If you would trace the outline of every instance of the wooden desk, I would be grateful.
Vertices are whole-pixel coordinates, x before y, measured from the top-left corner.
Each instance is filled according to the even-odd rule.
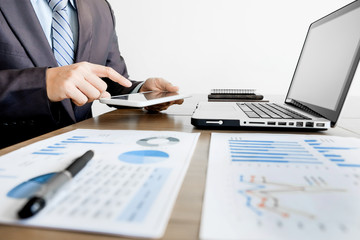
[[[150,114],[138,109],[128,109],[116,110],[105,114],[50,133],[22,143],[0,150],[0,155],[4,154],[37,141],[79,128],[100,129],[165,130],[191,132],[201,132],[201,134],[189,168],[180,191],[176,202],[165,234],[163,239],[198,239],[200,227],[201,214],[205,185],[210,137],[211,131],[195,129],[190,122],[190,116],[197,102],[204,99],[204,96],[197,96],[185,100],[184,104],[180,106],[173,106],[163,113],[155,114]],[[38,240],[46,239],[57,240],[73,239],[80,240],[97,240],[124,239],[118,237],[105,235],[53,230],[34,228],[30,228],[0,225],[0,239],[9,240],[17,239]],[[330,135],[360,137],[360,116],[359,112],[349,111],[350,116],[346,114],[339,122],[337,127],[324,132],[306,133],[307,134]],[[294,132],[294,134],[304,134],[300,132]],[[232,132],[230,131],[216,131],[219,132]]]

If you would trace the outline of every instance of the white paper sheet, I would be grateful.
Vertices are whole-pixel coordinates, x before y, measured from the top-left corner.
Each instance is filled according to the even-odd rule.
[[[268,240],[295,239],[335,239],[360,239],[360,140],[355,138],[348,138],[329,136],[305,135],[247,134],[224,134],[212,133],[205,197],[200,235],[201,239],[264,239]]]
[[[28,146],[0,157],[0,222],[4,223],[84,231],[149,238],[158,238],[163,235],[176,198],[186,172],[198,139],[199,134],[191,133],[156,131],[99,130],[78,129]],[[21,207],[28,196],[54,173],[63,170],[74,159],[90,149],[94,150],[95,154],[93,158],[84,169],[60,191],[38,215],[26,220],[18,220],[16,216],[17,210]]]

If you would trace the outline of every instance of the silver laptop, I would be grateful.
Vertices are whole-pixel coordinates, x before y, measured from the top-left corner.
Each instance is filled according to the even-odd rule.
[[[294,128],[301,129],[324,130],[335,126],[339,116],[358,65],[360,54],[359,48],[360,40],[360,1],[356,1],[316,21],[310,25],[287,95],[284,103],[277,104],[270,102],[200,102],[192,116],[191,123],[195,126],[201,128],[219,127],[234,128],[257,127]]]

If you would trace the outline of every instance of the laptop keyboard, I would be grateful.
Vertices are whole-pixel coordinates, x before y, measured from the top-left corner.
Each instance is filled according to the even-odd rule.
[[[237,103],[237,104],[242,111],[250,118],[254,118],[275,119],[311,119],[307,117],[296,112],[286,108],[274,103]]]

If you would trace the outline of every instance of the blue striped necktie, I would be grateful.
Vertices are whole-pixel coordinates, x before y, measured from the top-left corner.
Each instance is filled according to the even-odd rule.
[[[73,34],[70,25],[67,10],[68,0],[48,0],[48,3],[53,12],[52,21],[52,36],[53,52],[59,66],[69,65],[74,63],[74,43]]]

